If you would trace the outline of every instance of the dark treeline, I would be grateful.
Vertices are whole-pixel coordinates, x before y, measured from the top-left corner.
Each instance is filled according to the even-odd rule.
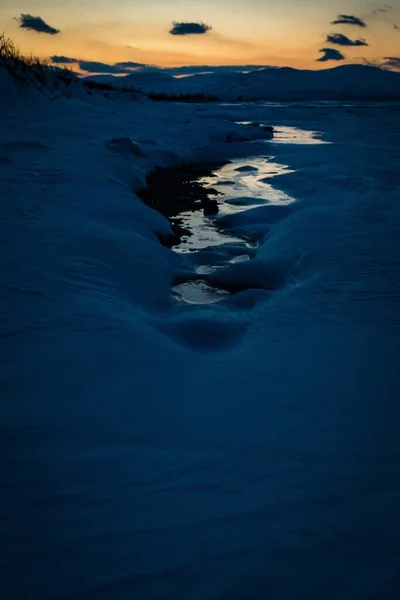
[[[82,81],[86,87],[92,90],[107,92],[121,92],[138,93],[138,94],[142,93],[140,89],[135,88],[115,87],[108,83],[98,82],[94,80],[83,79]]]
[[[205,93],[192,93],[170,94],[158,92],[151,92],[149,93],[143,92],[139,89],[135,88],[117,88],[110,84],[91,80],[83,80],[84,85],[91,90],[94,90],[102,92],[125,92],[145,95],[154,101],[160,101],[179,102],[192,103],[215,102],[222,101],[217,96],[204,94]]]

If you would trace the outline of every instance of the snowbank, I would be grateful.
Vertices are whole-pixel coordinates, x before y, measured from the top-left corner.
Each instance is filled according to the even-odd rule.
[[[346,106],[317,108],[213,107],[123,102],[94,95],[50,98],[23,90],[3,78],[0,140],[2,283],[1,337],[5,350],[1,373],[3,395],[1,448],[6,459],[2,484],[3,597],[32,599],[185,598],[311,598],[328,589],[338,598],[391,596],[398,591],[398,558],[393,550],[398,542],[398,367],[398,185],[399,111],[368,107],[348,114]],[[232,158],[257,156],[280,165],[283,175],[275,178],[261,205],[220,221],[227,229],[243,229],[258,242],[249,251],[249,260],[214,274],[228,287],[254,286],[211,306],[189,306],[173,296],[170,285],[178,275],[193,273],[197,261],[230,259],[231,245],[191,257],[164,249],[158,238],[170,231],[169,223],[135,196],[154,167]],[[232,119],[273,123],[278,135],[281,124],[324,132],[331,144],[310,146],[226,141],[249,131]],[[274,208],[274,190],[282,189],[296,201]]]

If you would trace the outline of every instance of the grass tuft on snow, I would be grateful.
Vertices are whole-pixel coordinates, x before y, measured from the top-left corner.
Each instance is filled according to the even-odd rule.
[[[33,55],[27,56],[22,55],[19,49],[10,38],[6,37],[4,33],[0,33],[0,67],[5,68],[19,83],[34,85],[40,89],[49,84],[49,75],[56,70],[50,66],[48,61]],[[59,75],[68,75],[71,79],[73,74],[64,69]]]

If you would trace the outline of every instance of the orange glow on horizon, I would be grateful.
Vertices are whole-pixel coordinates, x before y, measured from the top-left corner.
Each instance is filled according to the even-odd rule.
[[[386,56],[397,56],[400,39],[400,30],[396,30],[387,20],[376,21],[367,31],[345,31],[352,39],[362,34],[368,37],[369,47],[335,47],[346,56],[344,62],[317,62],[320,48],[327,46],[326,35],[331,31],[330,20],[339,9],[317,6],[309,0],[304,0],[304,6],[310,5],[310,10],[303,22],[299,22],[299,4],[293,0],[282,0],[282,4],[291,5],[294,11],[278,10],[276,3],[271,3],[266,18],[259,18],[257,13],[241,13],[239,7],[229,13],[220,5],[204,0],[216,12],[212,14],[213,29],[203,36],[171,36],[168,31],[173,11],[158,0],[149,0],[149,4],[154,4],[161,10],[154,16],[147,5],[139,10],[140,21],[130,5],[121,0],[109,6],[102,1],[95,13],[90,8],[92,0],[83,0],[82,9],[53,4],[50,0],[38,0],[35,14],[42,14],[46,21],[62,30],[59,35],[48,35],[19,28],[14,16],[19,13],[13,7],[13,0],[4,0],[6,7],[1,10],[0,29],[16,43],[24,54],[35,54],[42,58],[58,55],[74,57],[79,60],[100,62],[112,65],[117,62],[131,61],[160,67],[237,65],[289,66],[300,69],[323,69],[347,63],[361,62],[365,59],[373,61]],[[195,21],[200,10],[194,5],[186,11]],[[400,7],[390,19],[400,21]],[[346,1],[338,0],[338,4],[346,5]],[[358,3],[362,0],[348,0]]]

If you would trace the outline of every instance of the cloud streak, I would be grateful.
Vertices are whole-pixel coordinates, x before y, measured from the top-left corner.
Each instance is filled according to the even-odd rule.
[[[361,28],[366,28],[366,25],[364,21],[358,17],[351,15],[339,14],[335,20],[330,23],[334,25],[341,24],[363,27]]]
[[[329,48],[322,48],[318,51],[322,53],[324,55],[317,59],[316,58],[317,62],[337,61],[341,61],[345,59],[345,56],[339,51],[335,49]]]
[[[400,57],[385,57],[379,59],[371,60],[364,58],[363,61],[364,65],[374,67],[378,67],[382,69],[397,71],[400,71]]]
[[[50,57],[51,62],[54,64],[76,64],[80,70],[89,73],[103,74],[124,75],[155,68],[155,66],[144,63],[130,62],[132,61],[113,63],[115,64],[110,64],[97,61],[89,61],[71,57],[55,55]]]
[[[176,36],[191,35],[198,35],[205,34],[212,29],[212,27],[202,22],[173,22],[172,28],[170,29],[169,33]]]
[[[54,55],[50,57],[51,62],[54,64],[71,64],[78,63],[79,59],[64,56],[60,55]]]
[[[384,57],[383,61],[381,64],[382,67],[392,70],[400,70],[400,57]]]
[[[352,40],[343,34],[337,33],[327,35],[326,42],[338,45],[345,46],[369,46],[365,39],[361,38],[356,40]]]
[[[90,73],[115,74],[119,75],[128,74],[141,70],[152,68],[154,68],[153,65],[128,61],[126,62],[120,62],[113,64],[109,64],[97,61],[88,61],[72,57],[69,57],[61,55],[54,55],[49,58],[53,64],[77,64],[80,70]]]
[[[82,61],[81,59],[78,63],[80,69],[88,73],[116,74],[120,75],[129,73],[131,71],[125,68],[122,68],[116,65],[112,65],[96,61]]]
[[[135,70],[139,68],[147,68],[155,66],[147,64],[129,61],[125,61],[127,62],[121,62],[115,63],[115,67],[128,70]]]
[[[19,22],[19,27],[25,29],[37,32],[38,33],[43,33],[51,35],[55,35],[60,33],[60,30],[53,27],[46,23],[41,17],[37,16],[33,16],[29,14],[21,14],[19,18],[16,18],[17,22]]]
[[[171,75],[189,75],[207,73],[242,72],[251,72],[263,69],[272,68],[276,68],[265,65],[220,65],[216,66],[204,65],[187,65],[179,67],[166,67],[161,69],[162,71]]]
[[[136,73],[155,71],[161,72],[173,76],[179,76],[200,74],[227,73],[231,72],[244,73],[252,72],[264,69],[277,69],[278,67],[261,64],[227,65],[186,65],[175,67],[162,67],[157,65],[130,61],[119,62],[111,64],[95,61],[89,61],[78,58],[61,55],[54,55],[49,58],[54,65],[61,65],[74,64],[78,66],[80,70],[87,73],[125,75]]]

